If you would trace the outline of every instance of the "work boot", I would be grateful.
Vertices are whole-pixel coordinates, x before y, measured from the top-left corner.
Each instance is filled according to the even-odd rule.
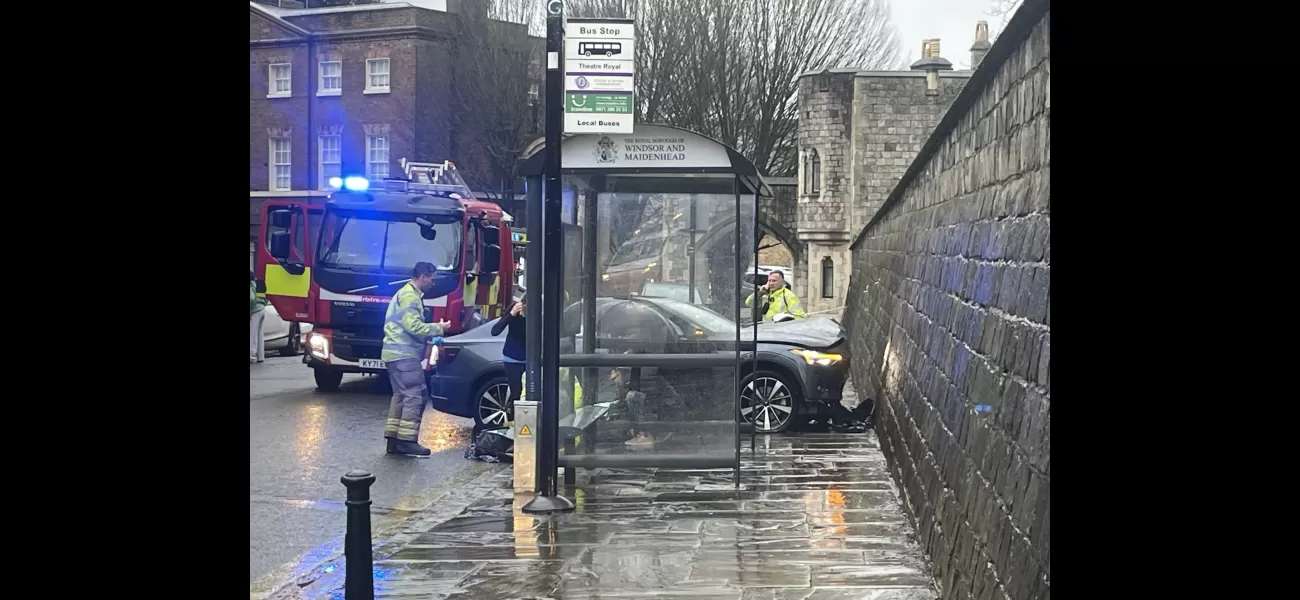
[[[396,454],[396,444],[398,440],[394,439],[396,438],[387,437],[386,440],[387,445],[386,452],[389,454]]]
[[[431,455],[431,450],[422,446],[415,442],[399,440],[395,440],[393,453],[403,455],[418,457],[427,457]]]

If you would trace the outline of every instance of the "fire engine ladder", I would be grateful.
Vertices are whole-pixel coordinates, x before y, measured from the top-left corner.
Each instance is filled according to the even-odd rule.
[[[403,191],[439,192],[458,196],[463,199],[473,199],[472,192],[451,161],[445,161],[441,163],[413,162],[402,158],[399,162],[405,175],[405,181],[391,180],[384,182],[385,188],[394,191],[395,186]]]

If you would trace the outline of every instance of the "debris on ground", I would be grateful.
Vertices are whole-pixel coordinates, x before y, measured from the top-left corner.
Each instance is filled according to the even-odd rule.
[[[513,463],[513,441],[509,427],[502,428],[484,429],[474,435],[472,441],[466,449],[464,455],[465,459],[476,460],[491,463]]]
[[[872,416],[874,403],[868,400],[860,403],[854,408],[850,409],[839,403],[834,404],[827,413],[807,421],[804,431],[812,432],[861,433],[872,427]]]

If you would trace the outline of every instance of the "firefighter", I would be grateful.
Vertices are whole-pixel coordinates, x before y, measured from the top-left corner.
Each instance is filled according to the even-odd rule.
[[[264,337],[264,320],[266,315],[264,310],[268,303],[266,300],[257,296],[255,279],[253,274],[250,270],[250,363],[261,363],[265,360]]]
[[[423,321],[423,294],[433,286],[435,266],[428,262],[419,262],[414,266],[412,278],[395,293],[390,302],[386,313],[381,358],[386,364],[393,392],[384,433],[388,453],[422,457],[431,456],[431,450],[418,444],[424,406],[425,379],[421,363],[429,337],[441,336],[450,322],[444,320],[432,325]]]
[[[783,272],[779,270],[774,270],[768,274],[768,282],[749,296],[745,302],[745,306],[752,306],[756,295],[759,295],[759,307],[763,314],[763,321],[771,321],[806,318],[807,316],[801,305],[799,300],[785,281]]]

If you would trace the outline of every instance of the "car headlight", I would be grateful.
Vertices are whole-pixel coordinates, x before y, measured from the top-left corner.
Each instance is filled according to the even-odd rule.
[[[329,347],[329,340],[323,335],[312,333],[308,340],[309,351],[316,357],[323,360],[328,360],[330,354]]]
[[[791,350],[796,354],[801,356],[808,365],[829,366],[837,363],[843,360],[843,355],[834,353],[825,353],[809,350],[796,348]]]

